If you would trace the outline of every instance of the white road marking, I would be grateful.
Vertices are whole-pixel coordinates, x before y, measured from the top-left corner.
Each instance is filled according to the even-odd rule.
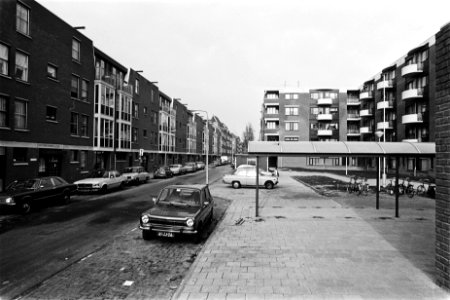
[[[130,281],[128,280],[124,282],[123,285],[124,286],[129,286],[133,285],[134,281]]]

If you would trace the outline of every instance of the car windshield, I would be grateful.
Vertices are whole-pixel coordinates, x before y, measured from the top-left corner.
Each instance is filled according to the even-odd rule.
[[[181,206],[188,206],[192,207],[196,206],[200,207],[200,193],[197,189],[181,188],[165,188],[161,193],[159,197],[158,204],[168,205]]]
[[[105,171],[103,170],[96,170],[92,171],[92,172],[90,176],[92,178],[102,178],[104,175]]]
[[[180,166],[178,164],[174,164],[169,166],[172,168],[177,168]]]
[[[6,191],[29,190],[33,190],[37,188],[39,184],[39,180],[35,179],[29,179],[27,180],[18,180],[11,183],[6,189]]]
[[[137,172],[137,168],[129,167],[127,169],[126,167],[123,171],[123,173],[130,173]]]

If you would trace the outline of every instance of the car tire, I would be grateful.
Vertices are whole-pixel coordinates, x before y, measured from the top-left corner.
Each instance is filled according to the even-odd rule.
[[[69,191],[65,191],[63,194],[62,205],[67,205],[70,201],[71,196]]]
[[[151,240],[153,237],[153,232],[152,232],[149,230],[143,230],[142,233],[142,238],[145,240]]]
[[[107,185],[103,185],[101,189],[101,191],[103,194],[107,193],[108,188]]]
[[[236,189],[239,189],[241,186],[240,182],[236,181],[232,182],[232,187]]]
[[[266,189],[273,189],[274,185],[273,182],[269,181],[267,181],[264,186],[265,186]]]
[[[199,223],[198,227],[197,228],[197,232],[194,236],[194,243],[196,243],[196,244],[201,242],[203,233],[203,223]]]
[[[31,209],[31,205],[29,201],[30,200],[27,200],[20,204],[20,210],[22,214],[26,214],[30,213]]]

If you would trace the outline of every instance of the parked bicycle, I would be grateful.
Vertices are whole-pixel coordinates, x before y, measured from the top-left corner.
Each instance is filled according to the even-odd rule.
[[[359,191],[358,190],[358,177],[356,176],[352,176],[351,175],[350,180],[347,185],[347,192],[351,193]]]
[[[417,195],[424,196],[425,194],[430,197],[433,198],[435,197],[436,187],[434,184],[431,184],[429,179],[420,179],[421,184],[416,188]]]
[[[369,185],[367,180],[364,176],[360,182],[358,182],[358,195],[364,194],[363,195],[367,196],[369,191]]]
[[[407,196],[410,198],[414,197],[416,191],[413,184],[412,185],[408,176],[406,179],[406,188],[404,190]]]
[[[393,179],[389,179],[389,182],[385,187],[381,186],[380,188],[380,192],[384,192],[390,195],[393,195],[395,193],[395,189],[393,183]]]

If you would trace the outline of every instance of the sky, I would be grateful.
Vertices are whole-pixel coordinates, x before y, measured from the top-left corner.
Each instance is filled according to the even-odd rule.
[[[128,68],[144,71],[140,74],[149,80],[158,82],[159,89],[172,98],[178,98],[192,110],[206,110],[210,116],[215,115],[226,124],[231,132],[241,137],[247,124],[251,124],[258,139],[264,91],[268,89],[299,88],[306,91],[313,88],[357,89],[366,81],[435,34],[441,27],[450,22],[450,1],[446,0],[394,0],[333,0],[225,0],[38,0],[42,5],[72,26],[86,26],[81,32],[93,41],[95,46]]]

